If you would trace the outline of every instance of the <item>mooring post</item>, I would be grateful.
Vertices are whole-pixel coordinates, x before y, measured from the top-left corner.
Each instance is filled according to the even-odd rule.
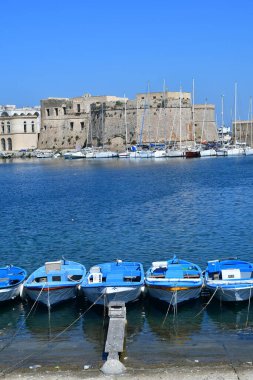
[[[125,366],[119,361],[119,353],[123,352],[125,332],[126,320],[126,308],[124,302],[117,301],[113,301],[109,303],[108,307],[109,327],[108,325],[107,337],[105,347],[105,351],[108,355],[107,360],[102,367],[101,371],[106,374],[120,374],[126,370]]]

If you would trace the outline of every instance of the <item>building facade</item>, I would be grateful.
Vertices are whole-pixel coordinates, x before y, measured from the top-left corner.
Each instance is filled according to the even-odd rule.
[[[8,105],[4,106],[0,106],[0,151],[15,151],[33,149],[37,149],[39,130],[40,132],[40,107],[28,107],[18,108],[14,105]]]
[[[247,145],[248,146],[253,147],[253,120],[245,120],[243,121],[237,121],[232,123],[232,138],[234,142],[234,143],[238,143]]]
[[[217,132],[215,120],[215,105],[192,105],[190,93],[182,92],[155,92],[146,94],[138,94],[134,100],[112,96],[92,96],[88,94],[74,98],[49,98],[41,101],[41,127],[38,145],[40,149],[54,149],[81,148],[85,146],[101,146],[120,150],[127,144],[138,144],[161,143],[177,142],[181,141],[188,145],[196,141],[217,141]]]

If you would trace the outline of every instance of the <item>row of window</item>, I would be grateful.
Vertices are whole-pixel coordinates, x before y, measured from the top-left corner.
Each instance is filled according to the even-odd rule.
[[[73,131],[74,127],[74,122],[70,122],[69,126],[71,131]],[[80,122],[80,125],[81,131],[84,130],[85,124],[84,126],[84,122]],[[44,124],[44,130],[48,129],[47,128],[46,124],[45,126]]]
[[[58,116],[61,112],[61,110],[63,115],[66,115],[67,111],[66,112],[66,107],[60,107],[62,108],[57,107],[55,108],[46,108],[45,112],[46,116]],[[76,104],[76,112],[79,113],[81,112],[81,106],[80,104]]]
[[[9,121],[8,121],[5,129],[5,125],[4,122],[1,122],[1,131],[3,135],[5,133],[10,134],[11,132],[11,126]],[[35,125],[33,120],[31,123],[31,132],[34,133],[35,131]],[[23,123],[24,133],[27,133],[27,123],[25,120]]]

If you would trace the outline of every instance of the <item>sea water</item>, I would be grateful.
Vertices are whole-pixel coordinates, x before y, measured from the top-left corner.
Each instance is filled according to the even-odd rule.
[[[175,254],[180,258],[195,262],[204,270],[207,260],[234,257],[253,261],[252,249],[253,199],[253,159],[249,157],[224,157],[224,158],[133,160],[124,159],[86,160],[40,159],[0,161],[0,266],[11,264],[24,267],[29,274],[47,261],[58,260],[62,257],[82,263],[88,268],[92,265],[117,259],[141,261],[146,271],[153,261],[170,259]],[[236,362],[243,363],[252,361],[251,349],[253,340],[253,312],[250,303],[237,306],[225,305],[213,300],[207,305],[208,299],[204,298],[179,306],[176,313],[167,311],[167,307],[145,297],[141,301],[128,306],[125,348],[121,358],[126,366],[147,368],[172,364],[215,362]],[[55,308],[50,312],[40,307],[32,309],[30,304],[18,302],[2,305],[0,311],[0,368],[34,367],[81,368],[86,365],[97,369],[102,365],[106,325],[103,311],[92,308],[88,311],[86,303],[72,302]]]

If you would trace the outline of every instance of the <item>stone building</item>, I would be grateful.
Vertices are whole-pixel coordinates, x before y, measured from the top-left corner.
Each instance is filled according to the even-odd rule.
[[[36,149],[38,142],[38,136],[40,128],[40,107],[28,107],[18,108],[14,105],[8,105],[4,106],[0,106],[0,138],[1,142],[0,151],[10,151],[14,150],[17,151],[23,149]]]
[[[146,94],[138,94],[135,100],[110,96],[92,96],[88,94],[75,98],[49,98],[41,101],[41,127],[39,139],[39,149],[53,149],[80,148],[86,146],[102,146],[109,148],[121,150],[125,144],[140,144],[176,142],[180,141],[190,144],[196,139],[197,141],[204,140],[212,141],[217,139],[217,133],[215,121],[215,105],[198,105],[192,106],[190,93],[170,92],[153,92]]]
[[[242,121],[237,121],[232,123],[232,137],[233,141],[238,143],[245,144],[249,146],[253,147],[253,120],[246,120]]]

